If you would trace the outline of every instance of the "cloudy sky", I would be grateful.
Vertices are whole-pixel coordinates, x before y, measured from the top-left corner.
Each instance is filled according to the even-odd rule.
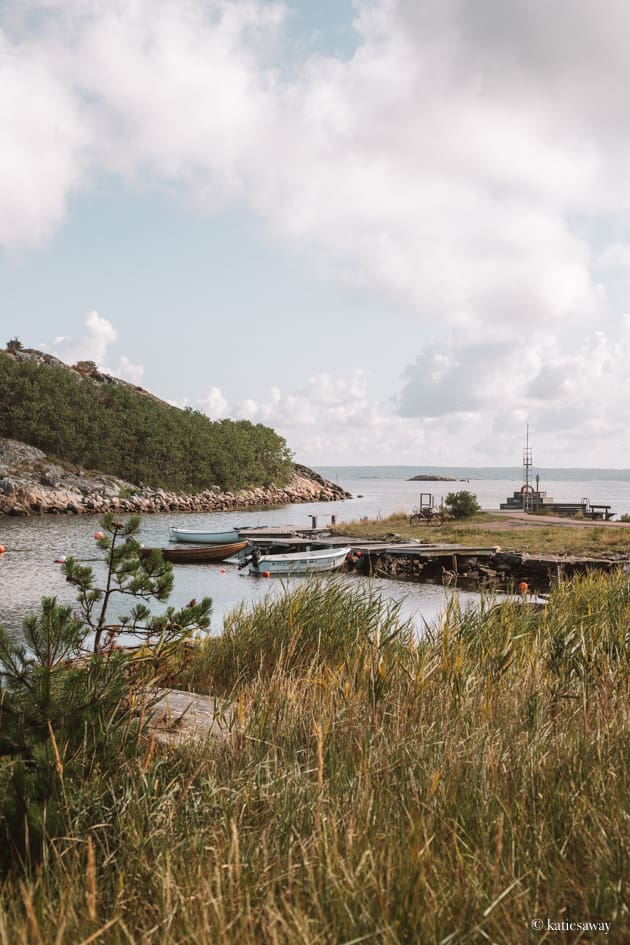
[[[630,392],[630,117],[626,99],[630,80],[630,5],[624,0],[121,0],[5,0],[0,3],[0,279],[3,334],[72,362],[85,357],[179,405],[270,424],[286,437],[298,460],[312,464],[519,465],[527,422],[537,466],[630,466],[630,431],[625,419]]]

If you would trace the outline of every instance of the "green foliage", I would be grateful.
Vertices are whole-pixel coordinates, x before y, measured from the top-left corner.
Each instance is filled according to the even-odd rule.
[[[381,625],[360,595],[338,596],[345,611],[319,610],[297,583],[275,615],[282,644],[260,672],[239,672],[242,653],[234,649],[236,686],[229,735],[155,752],[146,749],[70,797],[66,833],[53,844],[47,867],[29,876],[10,876],[0,888],[0,941],[8,943],[101,941],[108,945],[194,943],[213,945],[328,945],[335,943],[523,943],[556,940],[530,931],[532,919],[611,922],[610,935],[567,935],[566,942],[606,941],[618,945],[630,941],[628,901],[630,729],[628,705],[630,597],[625,576],[593,575],[554,589],[547,607],[539,611],[518,601],[484,601],[479,609],[462,609],[454,598],[440,622],[417,639],[387,638],[387,616]],[[262,643],[271,625],[272,599],[257,615]],[[335,632],[351,647],[348,655],[335,650]]]
[[[445,499],[444,505],[451,516],[456,519],[468,518],[471,517],[481,510],[480,506],[475,495],[468,491],[464,490],[455,493],[448,493]]]
[[[123,730],[128,723],[123,704],[130,688],[125,672],[129,657],[120,651],[106,655],[100,654],[88,661],[78,661],[86,635],[86,626],[70,607],[58,605],[55,598],[43,598],[39,615],[24,618],[22,640],[17,641],[0,625],[0,852],[0,866],[7,867],[14,852],[27,859],[40,857],[47,834],[60,834],[65,828],[66,789],[73,781],[80,780],[95,763],[103,765],[121,750]]]
[[[268,679],[281,668],[286,673],[302,673],[346,663],[361,653],[383,652],[407,645],[413,632],[411,624],[400,617],[400,604],[387,601],[358,584],[353,586],[342,580],[319,581],[315,579],[296,587],[286,587],[280,595],[268,595],[262,602],[238,607],[225,618],[221,637],[207,637],[196,649],[192,663],[183,678],[183,683],[203,692],[228,693],[236,686],[259,677]]]
[[[6,345],[6,350],[11,353],[15,353],[23,349],[23,345],[16,335],[15,337],[9,340]]]
[[[152,616],[145,602],[151,600],[166,601],[172,588],[172,567],[155,551],[147,559],[139,557],[140,546],[135,538],[140,520],[132,516],[126,523],[118,522],[110,512],[102,518],[103,535],[97,540],[107,564],[104,586],[97,586],[92,568],[69,558],[63,566],[67,579],[78,590],[78,612],[58,604],[55,598],[43,598],[39,614],[25,618],[19,640],[0,625],[0,866],[8,864],[13,853],[29,860],[44,854],[47,836],[56,836],[69,829],[71,793],[82,790],[95,774],[112,771],[125,753],[130,726],[130,706],[142,702],[142,692],[155,688],[194,629],[208,627],[211,604],[209,597],[178,610],[169,607],[162,615]],[[113,624],[109,618],[114,600],[130,601],[130,611]],[[139,648],[121,648],[114,643],[121,631],[140,640]],[[93,656],[87,657],[87,643],[93,635]]]
[[[206,629],[210,622],[211,598],[205,598],[199,603],[194,602],[178,611],[168,608],[164,614],[152,617],[145,603],[135,603],[127,614],[112,622],[110,606],[115,599],[126,598],[143,601],[154,599],[161,602],[167,601],[173,586],[173,566],[164,560],[157,548],[147,557],[140,557],[141,546],[135,537],[140,527],[140,517],[131,515],[125,522],[117,520],[113,512],[107,512],[101,520],[102,533],[97,542],[104,555],[107,572],[104,587],[97,587],[93,569],[78,562],[70,555],[63,564],[63,570],[69,583],[76,586],[82,623],[86,631],[94,634],[94,652],[98,652],[104,645],[112,646],[120,633],[130,634],[142,640],[144,645],[166,647],[174,642],[179,643],[196,628]]]
[[[201,491],[216,483],[225,491],[274,482],[282,484],[289,480],[292,466],[290,453],[283,438],[267,427],[242,420],[211,421],[199,411],[178,409],[125,385],[95,382],[84,370],[85,377],[74,371],[0,356],[0,386],[3,408],[0,414],[0,437],[10,437],[33,445],[48,453],[88,469],[95,469],[130,481],[186,493]]]
[[[97,363],[92,360],[80,360],[72,367],[82,375],[93,375],[99,372],[98,371]]]

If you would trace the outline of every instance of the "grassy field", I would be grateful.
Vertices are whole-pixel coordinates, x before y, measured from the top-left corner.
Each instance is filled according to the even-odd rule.
[[[43,862],[16,866],[1,883],[0,945],[147,945],[229,943],[236,945],[401,945],[405,943],[561,943],[630,941],[630,589],[620,576],[590,576],[555,588],[545,612],[486,600],[480,610],[462,612],[454,599],[440,625],[419,640],[394,607],[370,593],[334,582],[310,585],[232,615],[223,637],[201,644],[179,684],[215,694],[234,710],[229,735],[168,749],[142,738],[135,753],[105,777],[94,762],[79,784],[64,784],[65,828],[47,844]],[[553,922],[611,922],[609,935],[531,931],[534,919]]]
[[[469,519],[437,525],[410,526],[408,513],[400,512],[383,519],[352,521],[338,523],[335,529],[336,534],[365,539],[382,539],[394,533],[402,537],[467,544],[497,545],[502,548],[533,553],[565,553],[582,555],[605,556],[609,554],[630,554],[630,527],[613,523],[580,525],[576,520],[561,524],[553,523],[546,524],[544,517],[533,517],[532,523],[521,523],[497,514],[482,512]]]

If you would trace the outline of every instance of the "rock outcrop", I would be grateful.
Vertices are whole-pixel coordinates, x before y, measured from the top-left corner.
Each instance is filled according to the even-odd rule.
[[[259,487],[235,492],[221,492],[215,486],[195,495],[182,495],[149,486],[138,486],[107,475],[69,470],[52,461],[39,449],[10,439],[0,439],[0,514],[10,515],[103,513],[109,510],[142,514],[176,511],[219,511],[295,503],[337,501],[351,497],[347,492],[306,467],[296,464],[291,482],[286,486]]]

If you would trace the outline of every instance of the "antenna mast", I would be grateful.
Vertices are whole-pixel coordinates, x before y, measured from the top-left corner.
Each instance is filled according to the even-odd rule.
[[[524,481],[523,496],[523,509],[526,511],[531,511],[533,504],[532,498],[534,490],[530,482],[532,467],[532,450],[529,444],[529,424],[526,425],[526,444],[523,450],[523,477]]]

